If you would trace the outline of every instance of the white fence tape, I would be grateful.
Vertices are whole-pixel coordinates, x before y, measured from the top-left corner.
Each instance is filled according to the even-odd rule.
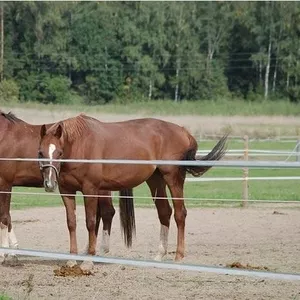
[[[249,156],[260,156],[258,157],[267,156],[300,156],[300,153],[295,151],[291,151],[269,150],[249,150],[251,149],[247,150]],[[243,156],[245,151],[246,150],[240,149],[234,149],[230,150],[227,150],[225,156],[230,157]],[[197,152],[197,156],[200,155],[204,155],[208,154],[211,150],[198,150]]]
[[[77,255],[53,252],[31,250],[25,249],[16,249],[0,248],[0,253],[7,253],[15,255],[23,255],[47,258],[63,260],[74,260],[91,261],[101,263],[125,265],[131,266],[142,267],[150,267],[168,269],[184,271],[191,271],[212,273],[228,275],[236,275],[247,276],[271,279],[284,280],[300,280],[300,274],[292,273],[280,273],[268,271],[261,271],[241,269],[199,265],[171,263],[172,262],[162,262],[142,260],[135,260],[131,259],[119,258],[96,256]]]
[[[201,160],[192,161],[160,160],[135,160],[101,159],[56,159],[48,160],[50,159],[27,158],[0,158],[0,161],[20,161],[37,162],[39,161],[48,163],[51,162],[58,162],[81,163],[92,163],[115,164],[125,164],[148,165],[167,165],[190,166],[209,166],[214,167],[237,168],[243,167],[254,168],[300,168],[300,162],[273,161],[234,161],[232,160],[228,161],[224,160],[218,161],[199,161]]]

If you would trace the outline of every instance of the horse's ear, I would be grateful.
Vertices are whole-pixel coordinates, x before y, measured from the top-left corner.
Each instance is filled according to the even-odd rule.
[[[46,128],[45,124],[43,125],[42,126],[40,131],[40,135],[42,139],[45,135],[46,133]]]
[[[63,124],[61,123],[59,123],[56,129],[54,136],[59,139],[62,137],[63,129]]]

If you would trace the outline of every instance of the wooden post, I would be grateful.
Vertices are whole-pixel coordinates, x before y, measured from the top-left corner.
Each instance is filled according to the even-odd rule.
[[[248,205],[248,176],[249,172],[247,167],[243,168],[243,179],[244,177],[243,184],[243,196],[242,207],[247,207]],[[249,140],[247,135],[245,135],[244,138],[244,160],[247,161],[248,161],[248,154],[249,144]]]

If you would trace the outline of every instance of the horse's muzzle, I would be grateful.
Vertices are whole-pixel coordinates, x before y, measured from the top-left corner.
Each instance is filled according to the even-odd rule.
[[[50,164],[40,164],[40,169],[43,174],[44,180],[44,187],[46,192],[54,192],[56,189],[58,185],[58,182],[57,182],[59,175],[59,171],[54,165]],[[53,176],[45,176],[44,174],[44,170],[45,168],[49,168],[54,169],[55,173],[56,174]],[[54,179],[54,177],[55,175],[56,179]]]
[[[51,182],[51,181],[46,179],[45,181],[44,179],[44,187],[46,192],[54,192],[56,190],[57,186],[57,181]]]

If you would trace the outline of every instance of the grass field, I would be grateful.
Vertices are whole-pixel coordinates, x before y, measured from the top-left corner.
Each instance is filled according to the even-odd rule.
[[[187,182],[185,185],[185,197],[195,199],[187,199],[186,202],[187,207],[196,206],[239,206],[242,202],[233,202],[223,201],[219,199],[231,199],[242,200],[242,181],[227,182]],[[291,200],[296,201],[300,201],[300,186],[298,182],[294,180],[277,180],[253,181],[249,180],[249,199],[256,200],[281,200],[286,201]],[[45,206],[54,206],[63,205],[60,197],[48,193],[44,193],[43,189],[18,187],[13,190],[19,193],[21,192],[34,193],[43,193],[46,195],[24,195],[16,194],[13,196],[12,209],[21,209],[30,207]],[[299,170],[295,169],[249,169],[249,177],[288,176],[299,176]],[[292,151],[295,146],[295,142],[266,141],[268,142],[255,141],[250,143],[250,149],[281,150]],[[243,177],[243,170],[240,168],[213,168],[203,176],[206,177]],[[136,206],[149,206],[153,205],[152,200],[147,198],[151,196],[147,184],[143,184],[134,189],[135,202]],[[238,141],[230,141],[227,149],[242,149],[243,144]],[[201,143],[200,149],[211,149],[216,141],[206,141]],[[79,193],[77,203],[82,204],[82,198]],[[267,157],[254,157],[256,159],[271,160]],[[285,160],[287,157],[277,157],[277,159]],[[115,192],[115,204],[117,201],[117,192]],[[216,201],[206,200],[204,199],[216,199]]]

